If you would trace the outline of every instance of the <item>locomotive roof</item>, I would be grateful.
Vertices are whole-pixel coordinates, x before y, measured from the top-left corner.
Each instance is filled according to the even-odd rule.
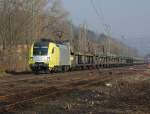
[[[34,45],[36,47],[46,47],[50,44],[47,42],[35,42]]]
[[[50,42],[58,44],[62,44],[70,42],[68,41],[70,40],[60,41],[56,41],[49,39],[40,39],[39,43],[40,42],[48,42],[49,43]]]
[[[40,46],[48,46],[50,42],[55,43],[59,45],[59,44],[62,45],[66,45],[64,44],[70,42],[68,41],[54,41],[50,39],[40,39],[40,40],[34,43],[34,46],[40,47],[38,46],[42,47]]]

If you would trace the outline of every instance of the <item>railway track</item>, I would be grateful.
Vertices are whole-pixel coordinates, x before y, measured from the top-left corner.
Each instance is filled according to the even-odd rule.
[[[58,94],[64,93],[66,93],[64,92],[68,90],[62,89],[63,90],[58,89],[55,87],[47,87],[49,88],[45,88],[32,91],[24,92],[20,94],[18,93],[13,95],[7,96],[7,98],[6,102],[2,103],[5,105],[1,105],[0,110],[0,112],[11,112],[16,111],[17,108],[21,108],[25,107],[30,104],[30,105],[34,103],[36,101],[40,99],[46,98],[49,97],[53,97]],[[24,96],[26,97],[21,97]]]
[[[28,74],[21,73],[20,75],[16,75],[16,76],[13,74],[14,77],[11,76],[11,77],[10,81],[2,80],[0,80],[0,84],[4,84],[2,85],[6,84],[6,85],[11,82],[12,83],[23,82],[28,80],[43,79],[45,78],[54,79],[55,76],[55,78],[59,77],[67,75],[65,74],[70,75],[75,75],[80,74],[81,71],[79,70],[77,71],[68,72],[62,73],[58,73],[44,74],[40,74],[38,75],[30,73]],[[93,71],[98,70],[99,72],[99,70],[104,72],[107,71],[111,71],[113,68],[109,69],[99,69],[85,70],[82,72],[86,71],[84,72],[89,72],[89,73]],[[120,70],[124,68],[115,68],[113,69],[117,69]]]
[[[113,69],[106,69],[102,71],[106,71],[106,75],[92,76],[93,74],[91,73],[95,72],[102,73],[100,70],[100,72],[96,70],[88,71],[84,71],[80,72],[80,71],[66,73],[54,74],[50,75],[45,75],[41,77],[40,76],[30,75],[33,77],[29,77],[25,78],[26,75],[23,75],[24,78],[23,79],[19,79],[15,81],[13,80],[2,82],[1,85],[5,85],[6,86],[11,83],[15,83],[19,84],[25,81],[27,82],[26,86],[28,83],[28,81],[37,80],[42,80],[40,79],[46,80],[48,79],[52,81],[56,81],[56,84],[52,83],[54,84],[45,87],[34,89],[29,88],[29,90],[22,92],[24,91],[17,92],[17,91],[11,94],[7,95],[0,96],[0,112],[11,112],[15,111],[19,108],[24,108],[28,106],[29,104],[31,105],[41,100],[41,99],[45,99],[51,97],[58,97],[65,93],[71,92],[72,90],[77,89],[88,89],[89,87],[96,86],[96,84],[111,80],[114,76],[109,73],[110,72],[118,72],[118,70],[121,72],[125,73],[126,71],[126,70],[122,68],[118,68],[116,71]],[[91,74],[89,75],[90,76],[86,75],[82,77],[83,74]],[[117,74],[116,77],[114,78],[117,78]],[[59,80],[56,79],[59,78]],[[142,70],[144,70],[143,68]],[[65,78],[66,76],[66,80]],[[132,69],[131,70],[132,72]],[[88,78],[85,78],[86,77]]]
[[[92,80],[86,79],[88,80],[81,80],[77,82],[72,82],[70,83],[57,86],[53,86],[47,87],[40,89],[33,90],[20,93],[13,94],[11,95],[3,96],[3,100],[0,104],[1,104],[0,111],[1,112],[9,112],[14,111],[18,108],[25,107],[30,104],[34,104],[35,100],[37,102],[39,100],[50,97],[56,97],[56,96],[58,97],[63,94],[70,92],[75,89],[85,89],[85,87],[87,87],[91,85],[93,85],[94,81],[98,80],[96,79]],[[102,80],[102,81],[110,79],[112,77],[108,77]],[[88,82],[92,82],[91,84]]]

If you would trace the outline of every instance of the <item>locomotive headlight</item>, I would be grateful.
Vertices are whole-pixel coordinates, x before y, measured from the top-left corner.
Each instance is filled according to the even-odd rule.
[[[29,58],[30,63],[34,63],[34,58],[32,57]]]
[[[30,57],[30,60],[33,61],[33,57]]]
[[[50,57],[47,57],[47,62],[51,61],[50,60]]]

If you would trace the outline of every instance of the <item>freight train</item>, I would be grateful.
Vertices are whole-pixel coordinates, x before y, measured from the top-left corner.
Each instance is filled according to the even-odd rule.
[[[113,55],[104,54],[94,53],[95,54],[87,53],[75,52],[71,51],[71,47],[69,43],[70,42],[54,42],[50,40],[43,39],[34,43],[33,43],[30,49],[29,58],[29,65],[32,71],[36,73],[43,72],[60,71],[70,71],[74,69],[84,69],[97,68],[101,68],[116,67],[127,66],[137,64],[143,64],[144,62],[143,63],[144,60],[142,59],[130,57],[117,56]]]

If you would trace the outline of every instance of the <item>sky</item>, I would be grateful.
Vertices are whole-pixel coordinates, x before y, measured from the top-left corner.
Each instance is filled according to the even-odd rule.
[[[110,35],[116,38],[121,40],[125,43],[132,47],[136,47],[140,52],[140,54],[143,54],[150,53],[150,0],[93,0],[93,1],[98,12],[100,16],[97,16],[96,12],[93,7],[91,0],[62,0],[62,3],[65,9],[70,12],[70,19],[75,25],[79,25],[85,23],[87,24],[88,28],[93,30],[97,32],[98,33],[102,33],[106,30],[105,29],[104,25],[106,24],[111,26]]]

